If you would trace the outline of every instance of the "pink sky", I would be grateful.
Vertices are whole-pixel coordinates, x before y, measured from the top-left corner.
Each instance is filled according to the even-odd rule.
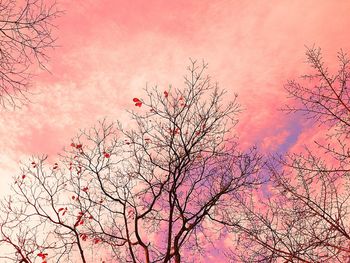
[[[158,85],[164,88],[170,84],[178,87],[182,85],[188,58],[203,59],[209,63],[209,74],[228,92],[227,100],[237,92],[244,109],[238,129],[244,147],[255,142],[261,143],[263,150],[270,151],[285,149],[291,147],[301,133],[306,132],[303,120],[285,115],[277,110],[286,102],[283,86],[287,79],[295,78],[306,72],[304,46],[315,44],[324,50],[325,56],[332,64],[339,48],[350,51],[350,35],[346,32],[350,25],[350,1],[331,1],[175,1],[63,0],[57,0],[66,13],[59,19],[57,32],[59,48],[52,52],[49,67],[52,74],[41,72],[34,80],[33,91],[37,93],[32,99],[34,103],[15,111],[6,110],[1,112],[0,129],[1,142],[0,165],[2,170],[1,183],[4,190],[12,175],[17,174],[19,161],[25,161],[33,154],[48,154],[54,158],[80,129],[89,127],[104,117],[112,120],[128,118],[124,110],[133,108],[132,97],[142,97],[144,85]]]
[[[7,183],[12,174],[17,173],[18,162],[33,154],[49,154],[54,157],[70,140],[80,128],[86,128],[105,116],[112,120],[125,115],[125,109],[132,107],[131,97],[141,96],[146,83],[165,87],[170,84],[181,86],[189,57],[209,62],[209,74],[225,89],[229,91],[228,98],[236,91],[245,110],[241,117],[239,132],[243,145],[249,145],[253,142],[262,142],[262,146],[268,150],[280,149],[288,140],[293,143],[300,131],[300,123],[297,118],[291,118],[276,110],[286,101],[283,86],[287,79],[294,78],[305,72],[304,57],[304,45],[315,44],[323,48],[326,57],[332,60],[339,48],[349,49],[349,35],[345,33],[350,24],[348,16],[350,5],[347,1],[295,1],[146,1],[78,0],[74,1],[62,0],[58,3],[66,13],[59,19],[57,32],[59,48],[52,52],[49,67],[52,74],[41,72],[35,80],[33,90],[39,94],[31,97],[35,103],[14,112],[3,110],[0,126],[1,144],[0,163],[3,173],[1,180],[2,185]]]
[[[80,128],[87,128],[105,116],[112,120],[126,117],[125,110],[132,107],[131,98],[141,96],[146,83],[165,87],[171,84],[178,87],[182,85],[188,58],[203,59],[209,63],[209,73],[228,93],[228,99],[237,91],[244,110],[237,132],[242,139],[242,144],[246,146],[259,141],[265,150],[278,150],[285,145],[290,146],[302,131],[301,122],[295,117],[291,118],[276,110],[286,101],[283,86],[287,79],[294,78],[305,72],[304,57],[305,45],[315,44],[323,48],[326,57],[332,61],[340,47],[349,50],[350,36],[345,32],[350,26],[349,11],[350,1],[295,1],[170,1],[60,0],[59,4],[66,13],[59,19],[57,35],[59,47],[51,55],[52,59],[48,67],[52,73],[40,72],[33,85],[33,91],[37,93],[32,99],[34,103],[15,111],[2,111],[0,126],[1,144],[0,163],[2,170],[1,185],[5,186],[12,175],[18,172],[18,161],[27,159],[32,154],[49,154],[53,157],[67,145]]]

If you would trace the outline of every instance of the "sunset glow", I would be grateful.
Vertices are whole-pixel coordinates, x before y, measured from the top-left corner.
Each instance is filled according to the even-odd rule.
[[[288,80],[302,81],[299,76],[313,71],[305,62],[306,47],[321,47],[324,60],[330,72],[338,72],[337,52],[341,49],[350,52],[349,18],[350,2],[345,0],[337,1],[225,1],[184,1],[140,0],[132,1],[110,0],[57,0],[58,8],[64,11],[55,22],[56,27],[53,31],[57,39],[55,48],[48,51],[47,71],[36,67],[30,68],[34,74],[28,95],[30,102],[14,110],[9,108],[1,109],[0,134],[2,139],[0,143],[1,197],[10,193],[9,185],[14,183],[14,177],[21,176],[20,163],[30,165],[32,156],[48,156],[49,164],[57,170],[60,157],[64,150],[79,152],[77,139],[72,140],[81,130],[90,128],[100,121],[119,121],[128,128],[130,117],[128,111],[142,112],[148,110],[146,88],[158,87],[164,99],[171,99],[171,90],[182,89],[184,85],[184,77],[191,60],[208,63],[207,74],[211,75],[211,81],[227,92],[223,97],[224,104],[234,100],[237,93],[241,111],[238,116],[239,122],[231,134],[237,136],[240,149],[247,150],[255,145],[261,154],[270,155],[304,151],[304,144],[317,151],[314,141],[322,139],[328,128],[305,118],[301,113],[291,114],[281,111],[286,104],[293,105],[285,89]],[[218,237],[217,247],[208,246],[208,259],[202,258],[197,262],[229,262],[220,251],[220,247],[227,249],[232,248],[229,234],[224,237]],[[113,160],[114,155],[107,151],[102,151],[103,161]],[[157,241],[160,237],[155,234],[149,239]],[[42,261],[46,259],[44,254],[39,254]],[[179,106],[187,107],[180,99]],[[212,236],[218,235],[213,229]],[[174,129],[170,133],[180,133]],[[94,242],[101,242],[97,237]]]

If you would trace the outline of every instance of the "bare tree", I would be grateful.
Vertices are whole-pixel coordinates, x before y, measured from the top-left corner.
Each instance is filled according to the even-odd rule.
[[[54,259],[58,262],[76,262],[73,256],[79,256],[82,262],[86,262],[81,242],[85,239],[78,230],[80,211],[78,205],[70,204],[73,187],[70,184],[70,177],[63,173],[56,163],[50,167],[45,163],[46,157],[41,157],[34,160],[29,164],[22,167],[21,175],[15,178],[12,195],[1,204],[1,219],[0,223],[2,251],[7,250],[8,254],[3,253],[0,257],[8,260],[5,262],[36,262]],[[70,210],[66,209],[69,205]]]
[[[45,0],[27,0],[23,1],[9,0],[1,0],[0,3],[0,104],[4,107],[10,106],[15,107],[29,100],[27,97],[30,81],[32,76],[31,65],[36,64],[45,69],[45,64],[48,59],[47,53],[48,49],[53,48],[55,40],[52,34],[53,21],[60,13],[57,9],[55,3],[45,4]]]
[[[250,262],[322,262],[350,262],[350,158],[349,139],[350,132],[349,59],[343,51],[338,52],[338,59],[340,63],[339,71],[334,75],[329,72],[323,61],[320,49],[312,48],[307,48],[307,61],[314,70],[314,74],[302,76],[308,83],[301,83],[294,81],[288,82],[286,88],[291,98],[297,102],[288,107],[286,111],[303,113],[317,124],[328,129],[322,141],[316,141],[316,149],[305,148],[304,153],[290,153],[280,158],[273,158],[269,164],[269,171],[271,175],[271,185],[272,189],[264,202],[264,209],[257,209],[255,204],[248,200],[242,202],[246,216],[246,221],[241,226],[241,235],[246,238],[240,243],[251,251],[242,256],[243,261]]]
[[[16,207],[22,204],[22,209],[9,209],[7,204],[2,206],[9,215],[15,214],[14,222],[22,226],[36,221],[43,233],[40,241],[35,242],[38,251],[48,253],[47,258],[57,261],[59,256],[65,263],[75,253],[86,263],[93,250],[93,262],[108,260],[123,262],[193,262],[196,255],[205,253],[208,242],[216,243],[213,233],[225,234],[223,218],[238,204],[238,200],[262,182],[256,174],[261,165],[261,158],[254,149],[244,153],[238,149],[237,140],[232,134],[240,107],[235,100],[225,105],[223,101],[225,93],[212,84],[209,77],[204,75],[207,65],[198,66],[197,62],[192,62],[189,68],[189,76],[185,77],[185,89],[170,88],[161,91],[157,88],[145,89],[147,99],[133,98],[136,110],[131,112],[131,122],[125,127],[120,123],[114,124],[103,121],[90,130],[84,131],[71,143],[70,149],[62,156],[62,160],[47,170],[44,160],[35,161],[23,171],[24,178],[19,176],[12,199]],[[7,227],[11,226],[11,220],[5,220]],[[12,241],[17,246],[24,248],[18,242]]]

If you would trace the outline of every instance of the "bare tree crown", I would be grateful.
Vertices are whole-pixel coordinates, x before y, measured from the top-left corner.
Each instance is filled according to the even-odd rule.
[[[44,69],[48,58],[47,53],[50,48],[54,47],[55,39],[52,34],[53,23],[55,18],[60,14],[55,3],[49,4],[45,4],[45,0],[27,0],[23,1],[9,0],[2,0],[0,3],[0,104],[4,107],[15,107],[20,105],[28,100],[27,96],[32,75],[31,68],[32,64],[37,64]]]
[[[271,192],[268,198],[263,202],[265,209],[257,208],[255,204],[248,202],[242,203],[246,216],[246,224],[241,225],[242,246],[249,250],[241,255],[241,261],[248,262],[350,262],[350,210],[350,151],[349,147],[350,117],[349,82],[350,73],[349,68],[349,60],[346,54],[342,51],[337,54],[340,65],[338,72],[331,74],[323,61],[320,49],[312,48],[307,48],[306,57],[314,72],[302,77],[308,82],[302,83],[295,81],[289,81],[286,87],[288,93],[295,102],[286,109],[292,112],[301,112],[320,125],[324,125],[329,129],[322,142],[316,142],[316,150],[305,147],[304,153],[290,153],[285,156],[271,159],[268,166],[271,177]]]
[[[261,164],[261,157],[253,150],[246,153],[239,150],[236,139],[232,134],[240,109],[235,96],[232,102],[224,103],[224,93],[204,73],[207,66],[193,61],[188,69],[189,75],[185,77],[185,89],[171,88],[163,90],[156,88],[145,90],[146,98],[132,98],[135,110],[130,111],[131,121],[129,126],[103,121],[90,130],[83,131],[72,142],[70,148],[62,157],[62,161],[49,168],[44,158],[36,160],[22,171],[24,176],[17,178],[13,203],[22,204],[21,208],[10,207],[11,202],[4,203],[3,208],[11,218],[5,218],[3,226],[4,242],[21,252],[16,254],[16,260],[24,258],[29,261],[40,253],[48,253],[44,258],[67,260],[75,253],[86,263],[90,257],[89,251],[104,251],[102,260],[110,260],[121,262],[191,262],[195,256],[205,252],[206,243],[211,239],[214,229],[225,234],[223,219],[235,205],[236,200],[259,184],[261,180],[255,175]],[[20,240],[6,232],[12,223],[23,225],[30,224],[32,228],[21,232]],[[36,230],[45,228],[43,237],[32,239]]]

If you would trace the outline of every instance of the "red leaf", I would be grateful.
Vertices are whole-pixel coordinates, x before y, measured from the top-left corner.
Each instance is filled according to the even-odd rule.
[[[110,158],[110,154],[105,152],[104,153],[104,157],[106,158]]]
[[[64,216],[65,215],[67,211],[67,207],[63,208],[58,209],[58,213],[59,212],[63,211],[62,216]]]
[[[88,235],[86,234],[80,234],[81,239],[84,241],[86,241],[88,237]]]
[[[130,208],[127,214],[127,215],[129,218],[133,217],[135,212],[132,210]]]
[[[22,179],[24,179],[26,176],[27,175],[22,175]]]
[[[177,128],[173,130],[170,128],[168,128],[169,133],[173,135],[176,135],[180,133],[180,129],[178,128]]]
[[[84,187],[83,189],[82,187],[82,191],[87,192],[88,191],[88,187]]]
[[[164,94],[165,98],[168,98],[168,94],[169,95],[167,91],[164,91]]]
[[[77,149],[81,149],[82,148],[82,144],[77,144],[76,147]]]
[[[48,254],[47,253],[43,253],[41,252],[36,255],[38,256],[44,260]]]
[[[142,103],[138,98],[133,98],[133,102],[135,102],[135,106],[140,107],[141,107]]]
[[[72,147],[76,147],[77,146],[73,143],[72,142],[70,146]]]

